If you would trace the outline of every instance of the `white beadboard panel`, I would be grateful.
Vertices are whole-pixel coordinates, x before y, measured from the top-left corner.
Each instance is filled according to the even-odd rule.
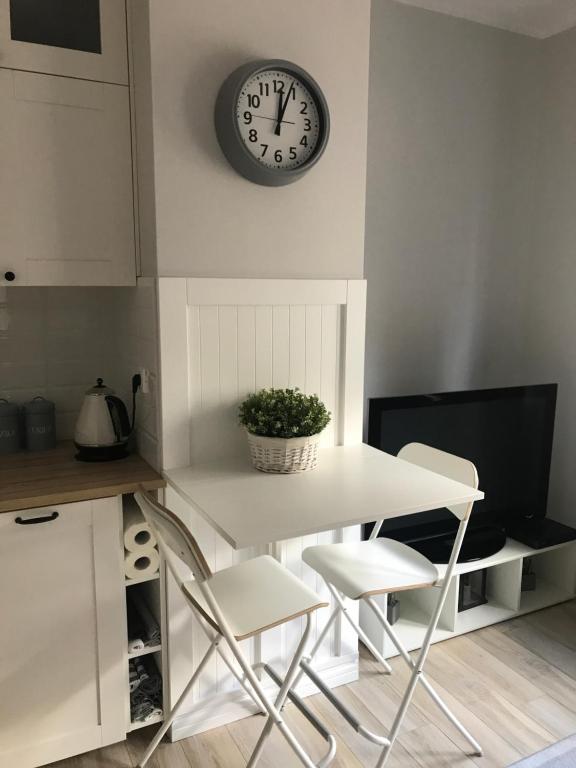
[[[223,305],[242,306],[308,304],[347,304],[347,288],[350,281],[340,280],[281,280],[247,279],[189,278],[187,282],[188,305]]]
[[[365,281],[271,280],[251,280],[160,278],[159,282],[163,468],[172,468],[245,451],[245,436],[238,424],[238,405],[249,392],[265,387],[298,387],[304,392],[318,394],[332,413],[332,422],[321,438],[324,446],[360,440],[362,427]]]
[[[347,310],[345,320],[344,357],[344,364],[341,368],[340,381],[342,389],[342,414],[340,443],[345,444],[361,443],[364,399],[365,327],[366,305],[366,281],[349,281],[347,293]]]
[[[340,325],[341,314],[338,305],[218,306],[200,305],[187,307],[188,324],[190,462],[200,461],[246,450],[244,434],[238,426],[238,405],[248,392],[265,387],[280,387],[296,386],[307,392],[324,396],[334,418],[338,419],[338,396]],[[323,438],[324,444],[334,444],[335,429],[332,425]]]

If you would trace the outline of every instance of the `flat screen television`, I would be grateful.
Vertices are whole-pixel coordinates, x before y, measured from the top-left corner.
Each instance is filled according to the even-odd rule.
[[[467,541],[461,559],[476,559],[498,551],[512,531],[529,527],[529,521],[541,520],[546,516],[557,390],[557,384],[528,386],[411,396],[370,399],[368,441],[370,445],[395,455],[408,442],[421,442],[471,460],[476,466],[485,499],[474,504]],[[438,546],[449,554],[457,520],[446,510],[435,511],[391,520],[384,524],[381,534],[407,542],[437,562],[445,560]]]

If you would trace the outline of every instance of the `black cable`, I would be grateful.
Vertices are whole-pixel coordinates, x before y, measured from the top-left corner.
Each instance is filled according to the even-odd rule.
[[[132,417],[131,432],[133,432],[135,426],[136,412],[136,394],[142,383],[141,374],[135,374],[132,378]]]

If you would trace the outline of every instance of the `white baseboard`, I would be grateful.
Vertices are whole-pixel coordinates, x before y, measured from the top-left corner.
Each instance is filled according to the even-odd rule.
[[[170,732],[171,741],[177,741],[227,724],[254,714],[258,711],[256,705],[242,689],[212,697],[207,701],[201,703],[191,711],[176,718]],[[328,686],[332,688],[356,681],[359,674],[357,653],[334,660],[329,666],[319,667],[318,671]],[[317,687],[305,677],[297,689],[300,696],[304,697],[318,693]],[[264,685],[272,691],[278,690],[272,685]]]

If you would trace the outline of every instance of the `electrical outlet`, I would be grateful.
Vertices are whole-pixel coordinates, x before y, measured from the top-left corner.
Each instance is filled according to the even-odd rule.
[[[142,367],[139,372],[141,377],[141,394],[148,394],[150,390],[149,385],[149,377],[150,375],[148,370]]]

